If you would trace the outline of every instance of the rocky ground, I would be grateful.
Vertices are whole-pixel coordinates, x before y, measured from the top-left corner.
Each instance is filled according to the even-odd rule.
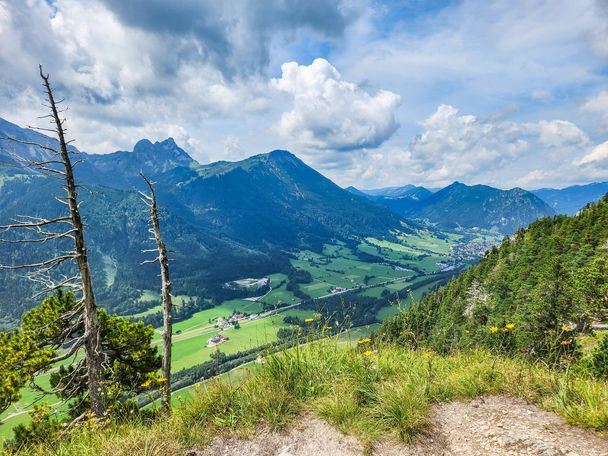
[[[367,450],[355,437],[344,435],[326,423],[314,417],[306,417],[283,433],[261,432],[247,440],[215,438],[208,448],[188,452],[193,456],[216,456],[241,455],[264,456],[301,456],[316,455],[349,456],[368,454],[390,456],[405,455],[531,455],[554,456],[568,455],[591,456],[608,456],[608,437],[565,424],[563,418],[520,400],[508,397],[494,396],[477,399],[469,403],[454,402],[438,405],[433,409],[430,429],[407,446],[393,441],[384,441]]]

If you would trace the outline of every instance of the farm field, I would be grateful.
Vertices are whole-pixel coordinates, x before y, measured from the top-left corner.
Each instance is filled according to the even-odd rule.
[[[214,328],[206,332],[197,333],[180,338],[180,335],[176,335],[176,339],[173,345],[173,363],[172,370],[176,371],[202,363],[211,359],[210,355],[218,350],[227,354],[231,354],[245,350],[277,340],[277,332],[280,328],[289,326],[282,319],[287,315],[297,316],[303,319],[313,315],[314,311],[303,311],[295,309],[291,309],[285,312],[261,319],[248,321],[241,321],[241,329],[228,328],[223,330]],[[220,333],[230,339],[215,347],[207,347],[207,340]]]

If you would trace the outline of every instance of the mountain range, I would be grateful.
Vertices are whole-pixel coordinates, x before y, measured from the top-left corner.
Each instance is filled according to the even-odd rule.
[[[490,229],[509,234],[541,217],[557,214],[573,215],[588,204],[597,201],[608,192],[608,182],[572,186],[561,189],[546,188],[528,191],[520,188],[503,190],[484,185],[469,186],[459,182],[455,182],[440,190],[411,185],[368,190],[360,190],[354,187],[347,187],[348,192],[364,197],[389,208],[392,212],[408,219],[425,219],[443,228],[449,229],[457,227]]]
[[[86,222],[91,262],[96,276],[105,278],[105,283],[96,284],[100,300],[107,308],[118,309],[130,298],[137,298],[137,290],[157,288],[156,275],[152,269],[138,266],[145,257],[140,250],[150,248],[147,231],[147,212],[136,191],[144,188],[140,170],[156,183],[159,204],[163,211],[163,229],[166,242],[173,250],[174,293],[207,298],[218,294],[223,283],[230,280],[290,270],[289,252],[298,249],[320,250],[328,240],[370,236],[383,238],[411,230],[407,222],[384,207],[345,191],[287,151],[275,151],[236,162],[220,162],[200,166],[170,138],[161,142],[139,141],[131,152],[121,151],[103,155],[96,155],[79,152],[75,157],[81,162],[76,169],[76,176],[83,185],[80,196],[83,201],[82,211]],[[52,196],[61,192],[58,181],[31,172],[16,164],[16,155],[25,159],[48,159],[45,153],[32,146],[5,140],[0,142],[0,223],[5,223],[17,214],[53,217],[63,208]],[[31,286],[25,279],[3,270],[0,274],[0,301],[17,303],[7,309],[0,309],[0,322],[4,319],[5,325],[17,319],[30,305]],[[54,252],[55,247],[45,246],[34,249],[0,243],[0,255],[4,264],[24,263]],[[52,146],[57,142],[39,133],[1,120],[0,136]]]
[[[554,208],[577,205],[588,197],[583,189],[576,192],[558,191],[551,193],[551,206],[533,193],[521,189],[501,190],[486,186],[468,186],[456,183],[437,191],[411,185],[367,191],[341,188],[288,151],[278,150],[234,162],[223,161],[202,165],[190,157],[171,137],[158,143],[144,139],[136,143],[132,151],[121,151],[100,155],[77,151],[76,175],[83,188],[80,192],[87,229],[91,265],[99,281],[96,285],[100,302],[109,309],[124,310],[125,303],[134,303],[142,289],[157,289],[154,266],[138,266],[145,257],[140,251],[150,247],[148,236],[148,214],[136,191],[145,189],[139,171],[155,182],[163,219],[164,237],[173,250],[174,292],[207,299],[221,294],[222,284],[226,281],[291,270],[290,257],[296,249],[320,250],[327,241],[369,237],[385,239],[414,230],[418,224],[411,219],[427,219],[442,228],[473,227],[492,229],[508,234],[540,217],[554,214]],[[34,160],[48,158],[48,154],[35,146],[0,139],[0,225],[18,214],[52,216],[60,213],[62,206],[50,196],[61,193],[60,182],[34,173],[16,163],[15,156]],[[17,275],[0,270],[0,301],[15,304],[0,310],[0,326],[13,324],[31,304],[31,283]],[[56,252],[55,246],[40,246],[34,249],[0,243],[0,264],[15,264],[34,261]],[[57,141],[38,132],[0,119],[0,138],[8,137],[54,147]]]

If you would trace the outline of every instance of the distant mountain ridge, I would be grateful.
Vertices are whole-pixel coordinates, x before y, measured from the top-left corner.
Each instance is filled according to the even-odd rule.
[[[433,192],[425,188],[411,185],[381,189],[370,191],[358,191],[363,195],[376,202],[389,208],[393,212],[408,219],[425,219],[443,228],[453,229],[458,227],[469,228],[479,228],[495,230],[505,234],[509,234],[541,217],[553,215],[554,211],[541,199],[530,192],[519,188],[508,190],[502,190],[483,185],[468,186],[459,182],[454,183],[440,190]],[[358,190],[353,187],[348,189],[353,193]]]
[[[548,203],[557,213],[569,215],[574,215],[587,204],[598,201],[604,195],[608,192],[608,182],[597,182],[584,185],[575,185],[560,189],[546,188],[532,190],[533,193]]]

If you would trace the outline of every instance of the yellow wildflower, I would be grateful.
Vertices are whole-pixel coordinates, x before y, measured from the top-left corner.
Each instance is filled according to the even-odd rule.
[[[323,326],[323,329],[326,330],[331,330],[333,329],[332,326],[328,326],[327,325]]]
[[[366,350],[368,351],[363,352],[363,355],[368,357],[372,355],[373,354],[371,350]]]
[[[162,377],[158,377],[157,380],[158,383],[163,383],[167,382],[167,378],[160,376]]]
[[[499,330],[499,328],[495,326],[491,326],[493,327],[490,327],[490,332],[493,333],[497,333]]]
[[[315,313],[315,317],[319,318],[320,316],[321,318],[321,313]]]
[[[431,350],[426,351],[423,355],[426,358],[430,358],[434,356],[434,352]]]
[[[570,330],[569,326],[568,326],[564,324],[561,328],[563,332],[569,332]]]
[[[312,318],[308,318],[304,320],[306,324],[307,323],[310,323],[314,321],[314,319]]]
[[[146,388],[150,387],[152,382],[150,381],[152,380],[148,380],[144,382],[141,386],[142,388]]]
[[[570,345],[572,342],[572,340],[563,340],[562,342],[561,340],[561,345],[565,345],[563,346]]]
[[[515,328],[515,324],[511,323],[509,323],[505,325],[505,329],[510,330],[514,329]]]
[[[371,339],[369,338],[363,338],[359,340],[358,343],[359,344],[361,345],[371,342]]]

